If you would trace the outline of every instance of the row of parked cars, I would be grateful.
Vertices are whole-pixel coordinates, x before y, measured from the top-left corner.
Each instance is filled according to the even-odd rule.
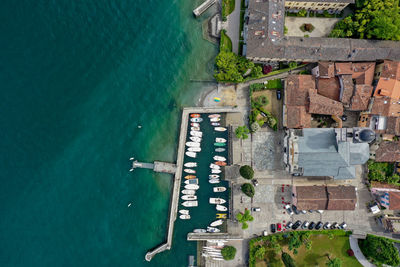
[[[294,205],[290,206],[292,205],[287,205],[284,207],[289,215],[297,214],[295,215],[297,215],[301,213],[306,214],[307,212],[306,210],[298,210],[296,206]],[[308,210],[308,212],[312,213],[313,211],[314,213],[314,211],[322,214],[323,212],[323,210]]]
[[[299,220],[294,223],[292,222],[288,222],[285,227],[287,229],[297,230],[300,226],[301,229],[316,230],[320,230],[322,227],[324,230],[333,229],[346,229],[347,225],[345,222],[339,224],[336,222],[332,224],[328,222],[324,224],[324,223],[320,221],[316,223],[314,222],[310,222],[306,221],[302,222]],[[277,231],[282,231],[282,227],[281,223],[277,223],[279,224],[271,224],[271,232],[274,233]]]

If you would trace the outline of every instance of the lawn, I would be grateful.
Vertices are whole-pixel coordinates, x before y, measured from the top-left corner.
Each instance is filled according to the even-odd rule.
[[[225,18],[230,14],[232,13],[235,7],[235,0],[223,0],[222,3],[222,14],[223,18]]]
[[[228,35],[227,35],[225,30],[223,30],[221,31],[220,46],[220,51],[232,52],[232,42]]]

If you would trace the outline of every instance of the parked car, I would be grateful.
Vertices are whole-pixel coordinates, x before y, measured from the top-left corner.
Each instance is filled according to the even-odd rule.
[[[322,214],[324,211],[325,210],[317,210],[318,213]]]
[[[252,210],[254,212],[260,212],[261,211],[260,207],[253,207]]]
[[[292,227],[293,230],[295,230],[301,225],[301,221],[299,220],[295,222],[295,223]]]
[[[338,228],[341,229],[346,229],[347,225],[344,221],[342,224],[340,224]]]
[[[281,223],[278,223],[277,226],[277,231],[282,231],[282,227]]]
[[[286,229],[288,229],[292,228],[293,224],[292,222],[288,222],[286,225]]]
[[[311,213],[315,210],[310,210],[312,209],[309,210],[307,211]]]
[[[276,231],[276,225],[275,224],[271,224],[270,228],[272,233],[275,233]]]
[[[252,182],[254,186],[258,186],[259,184],[257,180],[255,179],[253,179]]]
[[[298,215],[300,213],[295,205],[292,205],[292,208],[295,214]]]
[[[318,230],[323,226],[323,223],[320,221],[316,224],[315,229]]]
[[[310,223],[307,221],[306,221],[302,224],[301,228],[303,229],[307,229],[307,227],[308,227]]]
[[[276,90],[277,99],[280,100],[281,100],[281,90],[277,89],[279,90]]]
[[[327,230],[328,229],[332,226],[331,225],[328,221],[326,224],[325,222],[325,226],[324,224],[323,229]]]
[[[313,230],[316,224],[313,222],[312,221],[308,227],[309,230]]]
[[[305,210],[301,210],[301,213],[306,214],[308,212]]]
[[[268,235],[268,231],[266,230],[263,231],[263,236],[267,236]]]
[[[337,229],[339,225],[336,221],[335,223],[332,224],[331,229]]]
[[[291,215],[293,215],[294,214],[292,209],[291,209],[290,205],[286,205],[285,208],[286,209],[288,214]]]

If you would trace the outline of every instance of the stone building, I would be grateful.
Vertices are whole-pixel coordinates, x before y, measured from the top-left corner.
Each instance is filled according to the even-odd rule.
[[[288,1],[290,0],[286,1],[285,2],[285,8],[290,9],[303,9],[317,11],[321,10],[338,11],[342,11],[348,4],[352,4],[356,2],[353,0],[294,0]]]

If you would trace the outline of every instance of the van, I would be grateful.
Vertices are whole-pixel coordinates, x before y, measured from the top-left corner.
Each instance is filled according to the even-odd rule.
[[[261,211],[260,207],[253,207],[252,210],[254,212],[260,212]]]

